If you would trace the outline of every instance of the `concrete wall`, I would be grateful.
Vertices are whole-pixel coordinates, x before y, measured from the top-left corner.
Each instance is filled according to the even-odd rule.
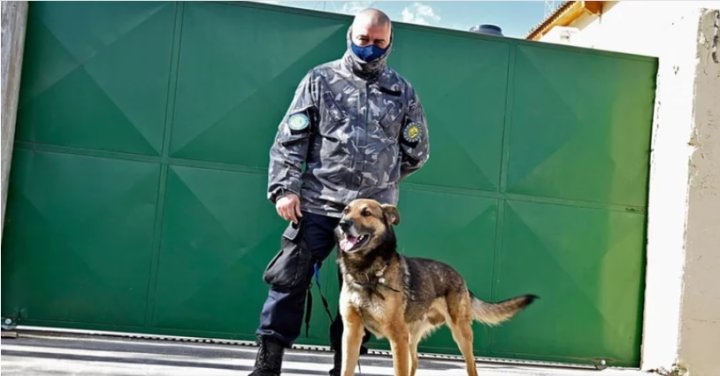
[[[717,64],[709,58],[714,27],[714,12],[703,8],[720,8],[720,2],[677,2],[607,2],[600,16],[583,15],[570,26],[579,30],[561,41],[556,32],[541,40],[615,51],[657,56],[659,61],[652,143],[648,220],[647,264],[642,355],[642,369],[680,372],[687,367],[690,375],[720,376],[720,360],[716,359],[720,348],[720,253],[720,199],[718,192],[720,185],[720,159],[718,110],[711,106],[720,103]]]
[[[2,96],[1,125],[2,135],[1,139],[2,145],[2,161],[1,174],[2,200],[0,224],[0,238],[2,234],[7,195],[8,182],[14,139],[16,115],[17,109],[25,34],[28,6],[28,2],[3,1],[1,5],[2,9]]]
[[[693,129],[689,145],[692,152],[689,165],[689,186],[685,252],[684,286],[682,292],[680,339],[679,344],[679,364],[687,367],[691,375],[720,375],[720,278],[720,53],[717,38],[720,38],[720,10],[704,11],[701,18],[697,57],[698,63],[695,81],[693,121]],[[713,59],[713,48],[717,51]]]

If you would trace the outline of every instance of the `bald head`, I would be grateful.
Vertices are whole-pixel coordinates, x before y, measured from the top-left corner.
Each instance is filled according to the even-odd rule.
[[[369,8],[356,13],[351,29],[352,42],[361,47],[373,44],[381,48],[386,48],[390,45],[391,29],[391,22],[388,16],[380,10]]]
[[[358,12],[355,16],[353,24],[360,22],[368,23],[374,26],[383,26],[392,24],[389,18],[384,12],[377,9],[372,8],[368,8]]]

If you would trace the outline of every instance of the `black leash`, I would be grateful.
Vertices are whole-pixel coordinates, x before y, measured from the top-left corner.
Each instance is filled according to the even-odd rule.
[[[319,274],[320,274],[320,263],[315,263],[313,267],[314,271],[313,273],[314,275],[317,288],[323,303],[324,309],[331,323],[333,322],[332,315],[330,311],[328,302],[322,291]],[[309,337],[310,320],[312,312],[312,280],[309,286],[308,285],[307,293],[306,310],[305,315],[306,337]]]

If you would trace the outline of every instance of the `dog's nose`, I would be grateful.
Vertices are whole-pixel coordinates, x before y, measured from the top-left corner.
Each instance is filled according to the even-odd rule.
[[[342,219],[339,223],[340,228],[345,232],[349,231],[349,230],[353,223],[350,220],[346,219]]]

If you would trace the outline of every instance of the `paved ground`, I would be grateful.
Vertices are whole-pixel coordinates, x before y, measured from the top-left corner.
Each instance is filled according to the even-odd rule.
[[[208,376],[223,375],[244,376],[250,373],[257,348],[241,345],[124,338],[118,337],[64,333],[20,332],[18,338],[1,338],[1,372],[3,376],[36,375],[104,375],[131,376],[146,375],[169,376]],[[530,376],[630,376],[647,375],[638,371],[609,369],[602,371],[500,364],[479,362],[478,369],[481,376],[517,375]],[[283,376],[326,375],[331,366],[332,358],[330,352],[293,350],[286,354],[283,371]],[[417,376],[456,376],[465,375],[463,365],[460,361],[422,358]],[[361,371],[355,374],[368,376],[393,375],[391,359],[381,354],[361,357]]]

